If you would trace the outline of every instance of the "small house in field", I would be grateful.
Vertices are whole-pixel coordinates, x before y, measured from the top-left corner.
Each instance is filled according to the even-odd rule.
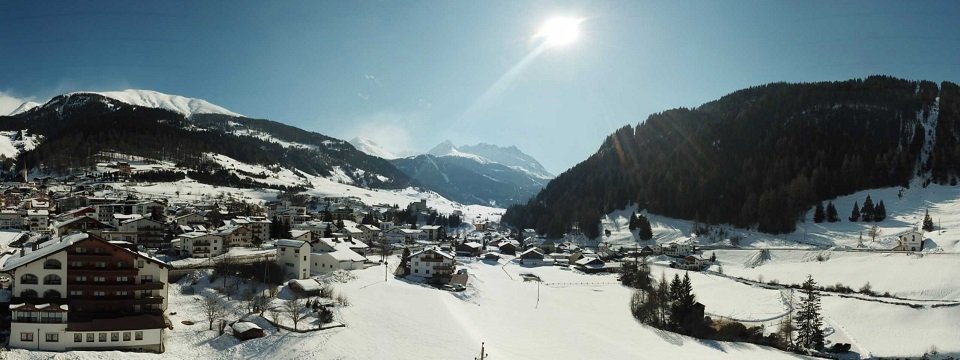
[[[247,340],[256,338],[260,338],[265,336],[264,330],[260,327],[252,322],[242,321],[238,321],[231,326],[233,331],[233,335],[237,338],[241,340]]]
[[[922,251],[923,233],[915,229],[912,229],[907,231],[897,234],[897,239],[898,245],[892,251]]]
[[[466,256],[475,257],[480,255],[483,247],[481,243],[475,242],[466,242],[456,245],[456,254],[459,256]]]
[[[521,264],[530,265],[541,265],[545,263],[545,259],[546,257],[542,249],[535,247],[533,247],[523,252],[519,255],[520,261]]]
[[[516,252],[518,248],[517,245],[510,241],[502,241],[498,246],[499,251],[501,254],[512,255],[516,255]]]

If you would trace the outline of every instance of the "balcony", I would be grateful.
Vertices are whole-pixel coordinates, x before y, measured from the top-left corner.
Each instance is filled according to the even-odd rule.
[[[118,283],[114,282],[110,283],[104,282],[82,282],[68,281],[68,290],[78,290],[83,291],[101,289],[110,289],[110,291],[123,290],[162,290],[165,284],[161,282],[125,283]]]
[[[134,268],[124,268],[108,267],[104,268],[88,267],[81,267],[77,268],[70,268],[70,277],[81,276],[96,276],[101,275],[124,276],[124,275],[132,277],[138,275],[138,269]]]
[[[137,305],[162,304],[164,299],[162,296],[152,296],[140,298],[108,296],[102,297],[80,298],[74,298],[70,300],[70,307],[73,308],[77,306],[84,308],[91,306],[124,306]]]
[[[210,246],[210,242],[208,241],[195,241],[193,244],[194,247],[201,247]]]

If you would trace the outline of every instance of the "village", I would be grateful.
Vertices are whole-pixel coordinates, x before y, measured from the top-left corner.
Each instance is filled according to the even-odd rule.
[[[668,241],[642,240],[629,233],[631,243],[586,240],[576,229],[562,239],[547,239],[530,229],[510,229],[493,219],[467,218],[462,212],[440,213],[425,200],[402,204],[369,205],[353,197],[314,197],[302,194],[280,194],[276,200],[260,204],[224,199],[183,200],[132,193],[102,180],[41,178],[26,183],[6,184],[0,216],[0,287],[0,313],[3,317],[0,333],[4,348],[32,351],[117,350],[150,353],[183,352],[170,342],[184,326],[213,337],[232,336],[240,342],[286,331],[307,335],[319,331],[350,331],[348,308],[360,300],[338,288],[379,275],[384,283],[400,280],[401,286],[426,287],[439,294],[450,293],[469,303],[479,296],[477,288],[494,276],[538,284],[537,306],[540,302],[539,285],[555,287],[619,288],[624,267],[635,267],[640,262],[667,274],[705,273],[693,276],[693,284],[715,289],[717,278],[728,284],[718,294],[731,294],[727,286],[745,286],[778,293],[773,303],[730,304],[730,299],[699,290],[700,316],[769,326],[769,332],[792,313],[781,294],[792,286],[751,272],[778,253],[823,253],[822,249],[769,250],[721,245],[693,237]],[[858,297],[915,306],[931,301],[951,309],[959,304],[948,296],[918,299],[861,291]],[[924,232],[911,230],[893,235],[896,247],[878,252],[919,253],[923,248]],[[122,162],[117,164],[119,177],[128,171]],[[843,294],[843,289],[830,288],[824,294]],[[870,249],[851,249],[851,253],[868,254]],[[845,250],[833,249],[836,258]]]

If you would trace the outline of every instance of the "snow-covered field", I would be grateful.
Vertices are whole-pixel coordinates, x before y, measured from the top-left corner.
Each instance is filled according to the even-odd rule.
[[[469,359],[479,355],[481,342],[492,359],[797,359],[795,355],[749,344],[703,341],[639,325],[631,316],[628,307],[630,290],[615,283],[615,275],[587,275],[554,267],[526,268],[515,264],[472,262],[465,265],[471,274],[468,290],[462,293],[450,293],[417,283],[390,277],[385,283],[382,265],[355,272],[358,278],[335,287],[350,298],[351,305],[341,310],[336,319],[347,327],[302,334],[278,332],[267,326],[268,337],[242,342],[206,330],[196,295],[181,295],[177,284],[170,286],[170,311],[179,312],[173,316],[174,330],[168,332],[167,353],[160,355],[107,352],[74,352],[55,355],[16,350],[6,354],[9,359],[44,358],[55,356],[59,359],[154,358],[205,359],[267,358],[278,359]],[[522,281],[520,273],[534,273],[541,277],[543,284]],[[188,327],[179,323],[186,318],[198,322]]]
[[[774,235],[728,226],[714,227],[726,231],[724,236],[704,236],[697,238],[693,232],[694,222],[670,218],[653,214],[647,214],[652,226],[656,243],[664,243],[685,239],[694,239],[701,245],[730,245],[731,237],[740,237],[739,246],[750,248],[834,248],[847,249],[856,248],[862,239],[864,248],[889,249],[896,245],[894,239],[898,233],[920,226],[927,209],[937,227],[937,231],[925,233],[924,252],[960,252],[960,187],[954,186],[929,185],[925,188],[916,184],[908,189],[896,187],[866,190],[832,200],[842,220],[836,223],[813,223],[813,208],[808,212],[805,220],[798,223],[796,231],[788,234]],[[602,227],[611,231],[611,236],[604,237],[603,241],[614,246],[633,246],[638,243],[627,227],[629,214],[636,209],[630,207],[607,215],[602,222]],[[861,207],[868,194],[876,204],[883,199],[888,217],[883,222],[851,222],[847,219],[856,201]],[[872,225],[878,225],[882,234],[874,242],[868,234]]]

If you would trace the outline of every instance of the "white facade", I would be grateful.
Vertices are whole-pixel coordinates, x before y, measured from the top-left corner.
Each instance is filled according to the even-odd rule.
[[[453,255],[446,253],[435,248],[429,248],[413,254],[412,253],[408,262],[410,269],[410,275],[421,277],[430,277],[436,275],[451,275],[455,266],[455,259]]]
[[[893,250],[898,251],[921,251],[922,249],[923,233],[915,229],[898,234],[897,236],[898,246]]]
[[[195,232],[180,234],[181,251],[189,256],[197,258],[208,258],[217,256],[226,252],[226,247],[223,243],[222,237],[209,233]]]
[[[32,250],[23,250],[6,259],[1,269],[13,276],[12,291],[10,347],[48,351],[61,351],[77,349],[107,349],[163,352],[164,326],[163,313],[167,308],[167,264],[84,233],[47,242]]]
[[[284,270],[284,275],[289,278],[298,279],[305,279],[309,277],[310,273],[310,245],[303,241],[287,239],[277,240],[276,246],[277,248],[277,262]]]

